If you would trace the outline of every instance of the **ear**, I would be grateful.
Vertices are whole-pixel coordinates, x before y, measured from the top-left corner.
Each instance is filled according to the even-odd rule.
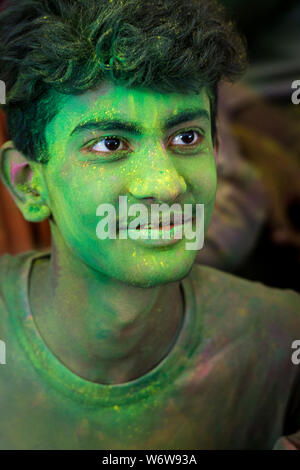
[[[19,151],[15,147],[12,141],[8,141],[0,148],[0,173],[3,182],[11,194],[15,202],[22,213],[25,219],[31,222],[40,222],[50,217],[51,213],[48,203],[48,193],[40,163],[30,161]]]

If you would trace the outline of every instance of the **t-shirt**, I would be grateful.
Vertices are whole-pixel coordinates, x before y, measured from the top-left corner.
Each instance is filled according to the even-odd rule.
[[[6,364],[0,365],[0,449],[47,449],[146,450],[251,449],[300,448],[300,366],[292,362],[292,343],[300,338],[300,296],[293,291],[269,288],[259,283],[247,281],[215,269],[195,264],[189,274],[180,284],[184,302],[184,318],[182,327],[172,347],[160,363],[141,377],[122,384],[100,384],[83,379],[64,366],[47,347],[37,329],[30,311],[28,296],[30,275],[34,261],[51,253],[33,251],[14,256],[5,255],[0,260],[0,338],[6,345]]]

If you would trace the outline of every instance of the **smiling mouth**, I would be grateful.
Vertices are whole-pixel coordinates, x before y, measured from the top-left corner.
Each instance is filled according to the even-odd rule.
[[[145,225],[139,225],[134,229],[137,230],[143,230],[147,229],[150,230],[154,229],[157,230],[157,229],[161,230],[165,230],[172,229],[175,225],[172,223],[165,225],[164,225],[160,223],[159,225],[153,225],[149,224]],[[179,225],[183,225],[181,224],[179,224]],[[178,223],[177,225],[178,227]]]
[[[150,225],[152,224],[140,225],[140,224],[133,230],[159,230],[163,231],[166,230],[170,230],[176,227],[184,226],[184,225],[193,221],[194,221],[194,218],[190,218],[188,219],[179,223],[176,223],[172,222],[168,224],[162,224],[160,221],[159,225]]]
[[[178,227],[182,226],[187,223],[194,221],[194,217],[190,217],[192,218],[186,219],[187,220],[181,219],[179,222],[172,220],[171,219],[170,223],[163,223],[163,220],[159,220],[159,224],[150,224],[152,223],[144,224],[139,224],[135,227],[130,229],[131,230],[138,230],[136,231],[145,230],[161,230],[159,231],[170,230],[174,228],[174,227]]]

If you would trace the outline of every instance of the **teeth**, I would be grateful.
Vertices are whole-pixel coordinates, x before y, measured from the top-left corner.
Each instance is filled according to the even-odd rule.
[[[138,225],[137,229],[157,229],[161,228],[159,229],[166,227],[171,227],[175,224],[171,223],[167,225],[164,225],[160,224],[159,226],[155,225],[151,226],[153,225],[147,225],[141,227],[139,226]]]
[[[157,229],[161,229],[167,227],[174,227],[175,225],[174,220],[170,220],[170,223],[166,225],[163,225],[161,221],[159,224],[160,225],[153,225],[149,224],[145,225],[138,225],[136,228],[136,230],[142,230]],[[181,220],[179,223],[179,225],[183,223]]]

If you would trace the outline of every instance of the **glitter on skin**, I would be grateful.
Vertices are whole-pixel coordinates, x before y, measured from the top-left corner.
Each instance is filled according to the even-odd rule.
[[[156,336],[164,346],[166,339],[162,325],[148,325],[152,317],[152,303],[160,297],[167,298],[167,305],[162,305],[166,323],[164,329],[176,332],[178,323],[173,323],[180,313],[179,289],[174,289],[174,284],[187,275],[195,260],[196,252],[185,250],[185,239],[174,245],[161,249],[145,247],[133,240],[99,240],[96,235],[97,218],[95,209],[102,203],[110,203],[118,210],[119,195],[127,195],[129,204],[152,201],[171,204],[175,201],[184,204],[205,204],[205,224],[207,228],[213,207],[216,189],[216,172],[211,131],[209,99],[204,89],[200,94],[157,93],[147,89],[132,89],[110,84],[78,96],[72,95],[63,98],[61,110],[46,128],[47,147],[50,155],[48,164],[37,167],[46,187],[47,204],[51,210],[55,224],[51,221],[53,248],[51,266],[54,283],[52,295],[45,295],[51,302],[42,302],[47,311],[64,312],[63,314],[40,316],[39,304],[34,311],[35,320],[45,340],[69,369],[88,380],[104,383],[107,372],[110,380],[124,381],[133,365],[125,359],[135,345],[141,326],[147,331],[155,329],[155,334],[142,337],[146,345],[151,340],[151,353],[145,345],[139,366],[152,365],[161,349],[152,347]],[[81,131],[72,132],[78,126],[91,120],[99,122],[106,116],[138,125],[141,130],[139,134],[126,130],[96,130],[81,126]],[[109,154],[92,151],[92,146],[110,134],[129,142],[130,150],[116,159]],[[168,144],[186,128],[201,129],[204,135],[195,149],[187,151]],[[201,117],[166,129],[165,124],[174,114],[174,109],[179,113],[194,109],[201,110]],[[106,368],[103,355],[114,358],[116,351],[124,355],[125,369],[118,358],[114,369]],[[101,357],[102,369],[99,369],[99,360],[86,364],[86,357],[81,357],[83,349],[91,352],[93,358]],[[67,340],[59,341],[58,335],[49,335],[50,331],[69,332]],[[34,302],[39,302],[41,290],[33,293]],[[132,324],[138,329],[135,336],[128,328]],[[124,342],[116,341],[122,332],[124,337]],[[203,117],[203,109],[209,117]],[[137,305],[137,294],[141,299]],[[134,297],[134,305],[129,301]]]

